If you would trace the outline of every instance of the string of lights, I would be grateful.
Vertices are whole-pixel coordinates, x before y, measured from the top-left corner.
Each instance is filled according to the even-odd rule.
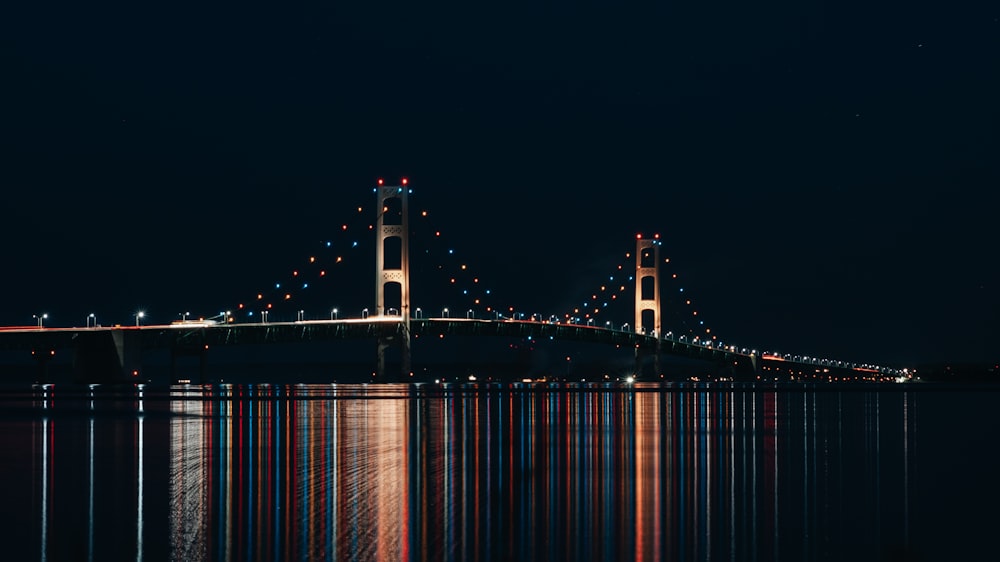
[[[236,310],[250,318],[261,316],[262,320],[267,320],[267,315],[277,310],[282,314],[290,314],[291,308],[298,304],[303,294],[324,281],[342,274],[346,263],[357,260],[367,245],[364,240],[370,239],[365,234],[374,228],[370,221],[364,221],[365,206],[355,206],[348,222],[343,222],[337,230],[326,240],[322,241],[297,263],[291,265],[289,270],[266,288],[259,289],[236,305]]]
[[[617,325],[611,320],[600,323],[612,311],[632,310],[630,305],[615,305],[622,300],[631,303],[635,284],[635,259],[644,259],[627,251],[621,260],[580,305],[562,314],[543,317],[539,312],[527,316],[512,304],[500,305],[494,292],[481,278],[467,260],[460,257],[454,246],[448,244],[441,228],[433,223],[433,213],[425,209],[416,213],[416,220],[411,221],[411,248],[418,248],[411,267],[429,267],[451,291],[443,300],[442,316],[488,319],[514,319],[590,325],[613,329],[634,330],[627,321]],[[345,263],[367,261],[358,259],[363,251],[369,248],[376,221],[387,213],[401,211],[385,205],[372,217],[366,217],[371,208],[360,205],[352,208],[349,220],[342,223],[333,234],[271,285],[237,304],[236,309],[250,318],[260,315],[266,322],[267,315],[280,308],[281,314],[290,314],[305,293],[322,286],[325,281],[345,272]],[[671,330],[664,326],[663,331],[695,342],[718,339],[694,305],[689,293],[679,283],[679,276],[668,256],[660,265],[670,269],[660,274],[668,285],[662,308],[679,324],[680,330]],[[450,304],[458,305],[455,309],[448,309]]]
[[[450,289],[442,305],[448,304],[447,300],[461,307],[453,311],[446,307],[442,309],[442,315],[461,315],[466,318],[496,318],[502,309],[497,304],[497,299],[494,292],[475,270],[468,259],[464,259],[443,233],[441,228],[433,222],[433,213],[426,209],[419,212],[413,231],[413,241],[410,248],[419,247],[419,258],[413,261],[428,267],[436,274],[438,283],[443,282]]]

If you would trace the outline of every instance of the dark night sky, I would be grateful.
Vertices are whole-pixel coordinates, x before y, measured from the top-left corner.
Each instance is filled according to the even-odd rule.
[[[635,232],[660,232],[670,264],[705,320],[724,341],[787,352],[889,364],[1000,359],[1000,269],[996,257],[1000,139],[1000,8],[992,2],[726,2],[721,3],[443,4],[364,2],[256,6],[133,2],[116,5],[21,2],[0,12],[2,247],[2,324],[32,324],[32,313],[49,312],[51,325],[80,325],[95,310],[105,323],[127,323],[140,307],[155,321],[171,321],[183,310],[207,315],[232,306],[296,268],[320,240],[332,239],[360,204],[372,206],[375,178],[411,178],[413,211],[427,209],[450,245],[493,286],[498,299],[536,312],[561,313],[591,293],[633,245]],[[372,268],[366,264],[353,282],[359,302],[316,282],[309,302],[318,317],[333,303],[350,310],[374,305]],[[414,283],[414,306],[447,306],[450,288],[433,289]],[[629,320],[626,308],[607,318]]]

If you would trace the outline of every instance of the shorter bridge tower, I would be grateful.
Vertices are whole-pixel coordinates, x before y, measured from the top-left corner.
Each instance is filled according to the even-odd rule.
[[[381,380],[385,374],[385,353],[389,347],[395,345],[400,348],[403,377],[410,373],[410,322],[408,224],[408,181],[404,178],[398,186],[386,186],[380,178],[375,189],[377,202],[376,235],[376,315],[381,318],[391,313],[400,315],[399,329],[390,333],[380,329],[377,345],[377,375]],[[386,288],[398,284],[400,297],[399,308],[392,313],[393,306],[386,302]],[[394,240],[398,240],[398,246],[388,250],[387,245]],[[390,255],[397,247],[399,256]]]
[[[659,265],[659,252],[660,242],[658,234],[651,238],[644,238],[639,233],[636,238],[635,309],[634,328],[637,333],[656,336],[656,346],[653,352],[654,358],[654,369],[658,375],[660,370],[659,365],[661,335],[661,319]],[[642,364],[644,357],[649,353],[640,346],[636,348],[636,376],[640,375],[642,371]],[[652,320],[644,322],[644,313],[652,311]]]

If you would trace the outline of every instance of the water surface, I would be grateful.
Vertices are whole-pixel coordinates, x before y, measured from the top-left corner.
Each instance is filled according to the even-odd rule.
[[[11,560],[903,560],[991,559],[998,515],[997,391],[989,387],[688,384],[296,385],[132,386],[117,387],[56,385],[8,388],[0,392],[0,474],[5,490],[0,531]]]

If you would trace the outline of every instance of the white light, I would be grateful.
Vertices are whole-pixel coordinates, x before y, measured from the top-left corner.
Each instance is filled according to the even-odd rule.
[[[625,380],[626,383],[631,384],[634,382],[634,377],[632,376],[628,376]]]

